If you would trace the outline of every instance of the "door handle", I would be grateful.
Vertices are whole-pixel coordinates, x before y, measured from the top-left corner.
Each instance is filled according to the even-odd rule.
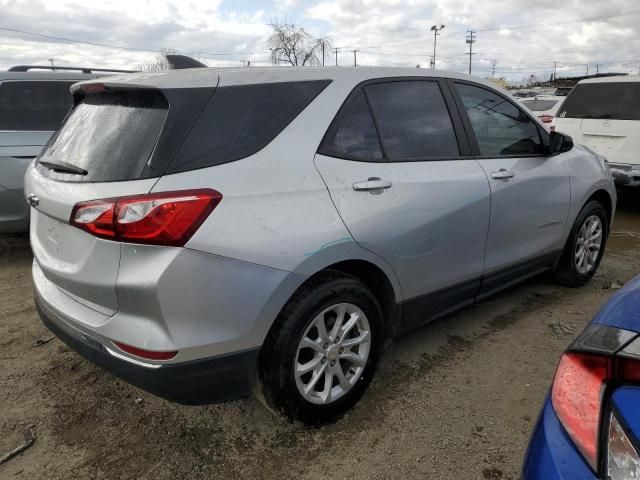
[[[502,168],[497,171],[492,172],[491,176],[493,179],[506,180],[507,180],[514,177],[515,175],[516,174],[512,171],[504,168]]]
[[[379,177],[371,177],[366,181],[353,183],[353,189],[357,191],[368,191],[372,194],[381,194],[384,190],[389,188],[392,186],[392,182],[380,179]]]

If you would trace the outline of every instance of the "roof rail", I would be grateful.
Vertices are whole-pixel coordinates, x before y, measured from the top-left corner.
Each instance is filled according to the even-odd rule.
[[[109,69],[101,68],[79,67],[56,66],[44,65],[17,65],[19,66],[14,66],[8,69],[9,72],[26,72],[32,70],[50,70],[55,71],[59,70],[68,71],[78,71],[89,74],[96,72],[123,73],[135,73],[135,70]]]

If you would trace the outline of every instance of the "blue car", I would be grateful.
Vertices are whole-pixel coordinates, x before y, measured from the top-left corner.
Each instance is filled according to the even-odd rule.
[[[634,279],[612,297],[562,356],[550,391],[532,437],[523,466],[523,479],[558,479],[609,479],[613,480],[640,479],[640,276]]]

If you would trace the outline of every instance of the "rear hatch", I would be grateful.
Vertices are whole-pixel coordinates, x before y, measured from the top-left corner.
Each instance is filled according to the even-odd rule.
[[[610,163],[633,164],[640,164],[640,86],[640,82],[611,82],[607,83],[590,83],[580,84],[574,89],[560,108],[556,126],[557,130],[572,136],[575,142],[585,145],[605,157]]]
[[[132,89],[124,91],[103,91],[87,95],[78,94],[74,109],[61,128],[27,173],[25,181],[25,193],[32,203],[31,228],[31,244],[37,264],[46,278],[74,299],[107,316],[117,312],[118,305],[115,287],[120,259],[120,243],[95,237],[69,224],[73,208],[77,203],[98,199],[148,193],[157,180],[157,174],[149,166],[169,113],[169,103],[161,91]]]

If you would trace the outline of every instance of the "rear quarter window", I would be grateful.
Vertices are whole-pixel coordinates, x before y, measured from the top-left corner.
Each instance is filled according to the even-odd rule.
[[[75,82],[57,81],[37,81],[5,81],[0,84],[0,130],[21,131],[53,131],[57,130],[74,103],[69,88]]]
[[[640,120],[640,82],[613,82],[611,83],[603,83],[581,84],[575,87],[560,108],[559,117],[566,118],[604,119],[625,120]]]
[[[175,158],[166,173],[174,173],[208,167],[231,162],[252,155],[266,146],[296,118],[330,82],[330,80],[288,82],[222,87],[217,88],[208,104]]]

